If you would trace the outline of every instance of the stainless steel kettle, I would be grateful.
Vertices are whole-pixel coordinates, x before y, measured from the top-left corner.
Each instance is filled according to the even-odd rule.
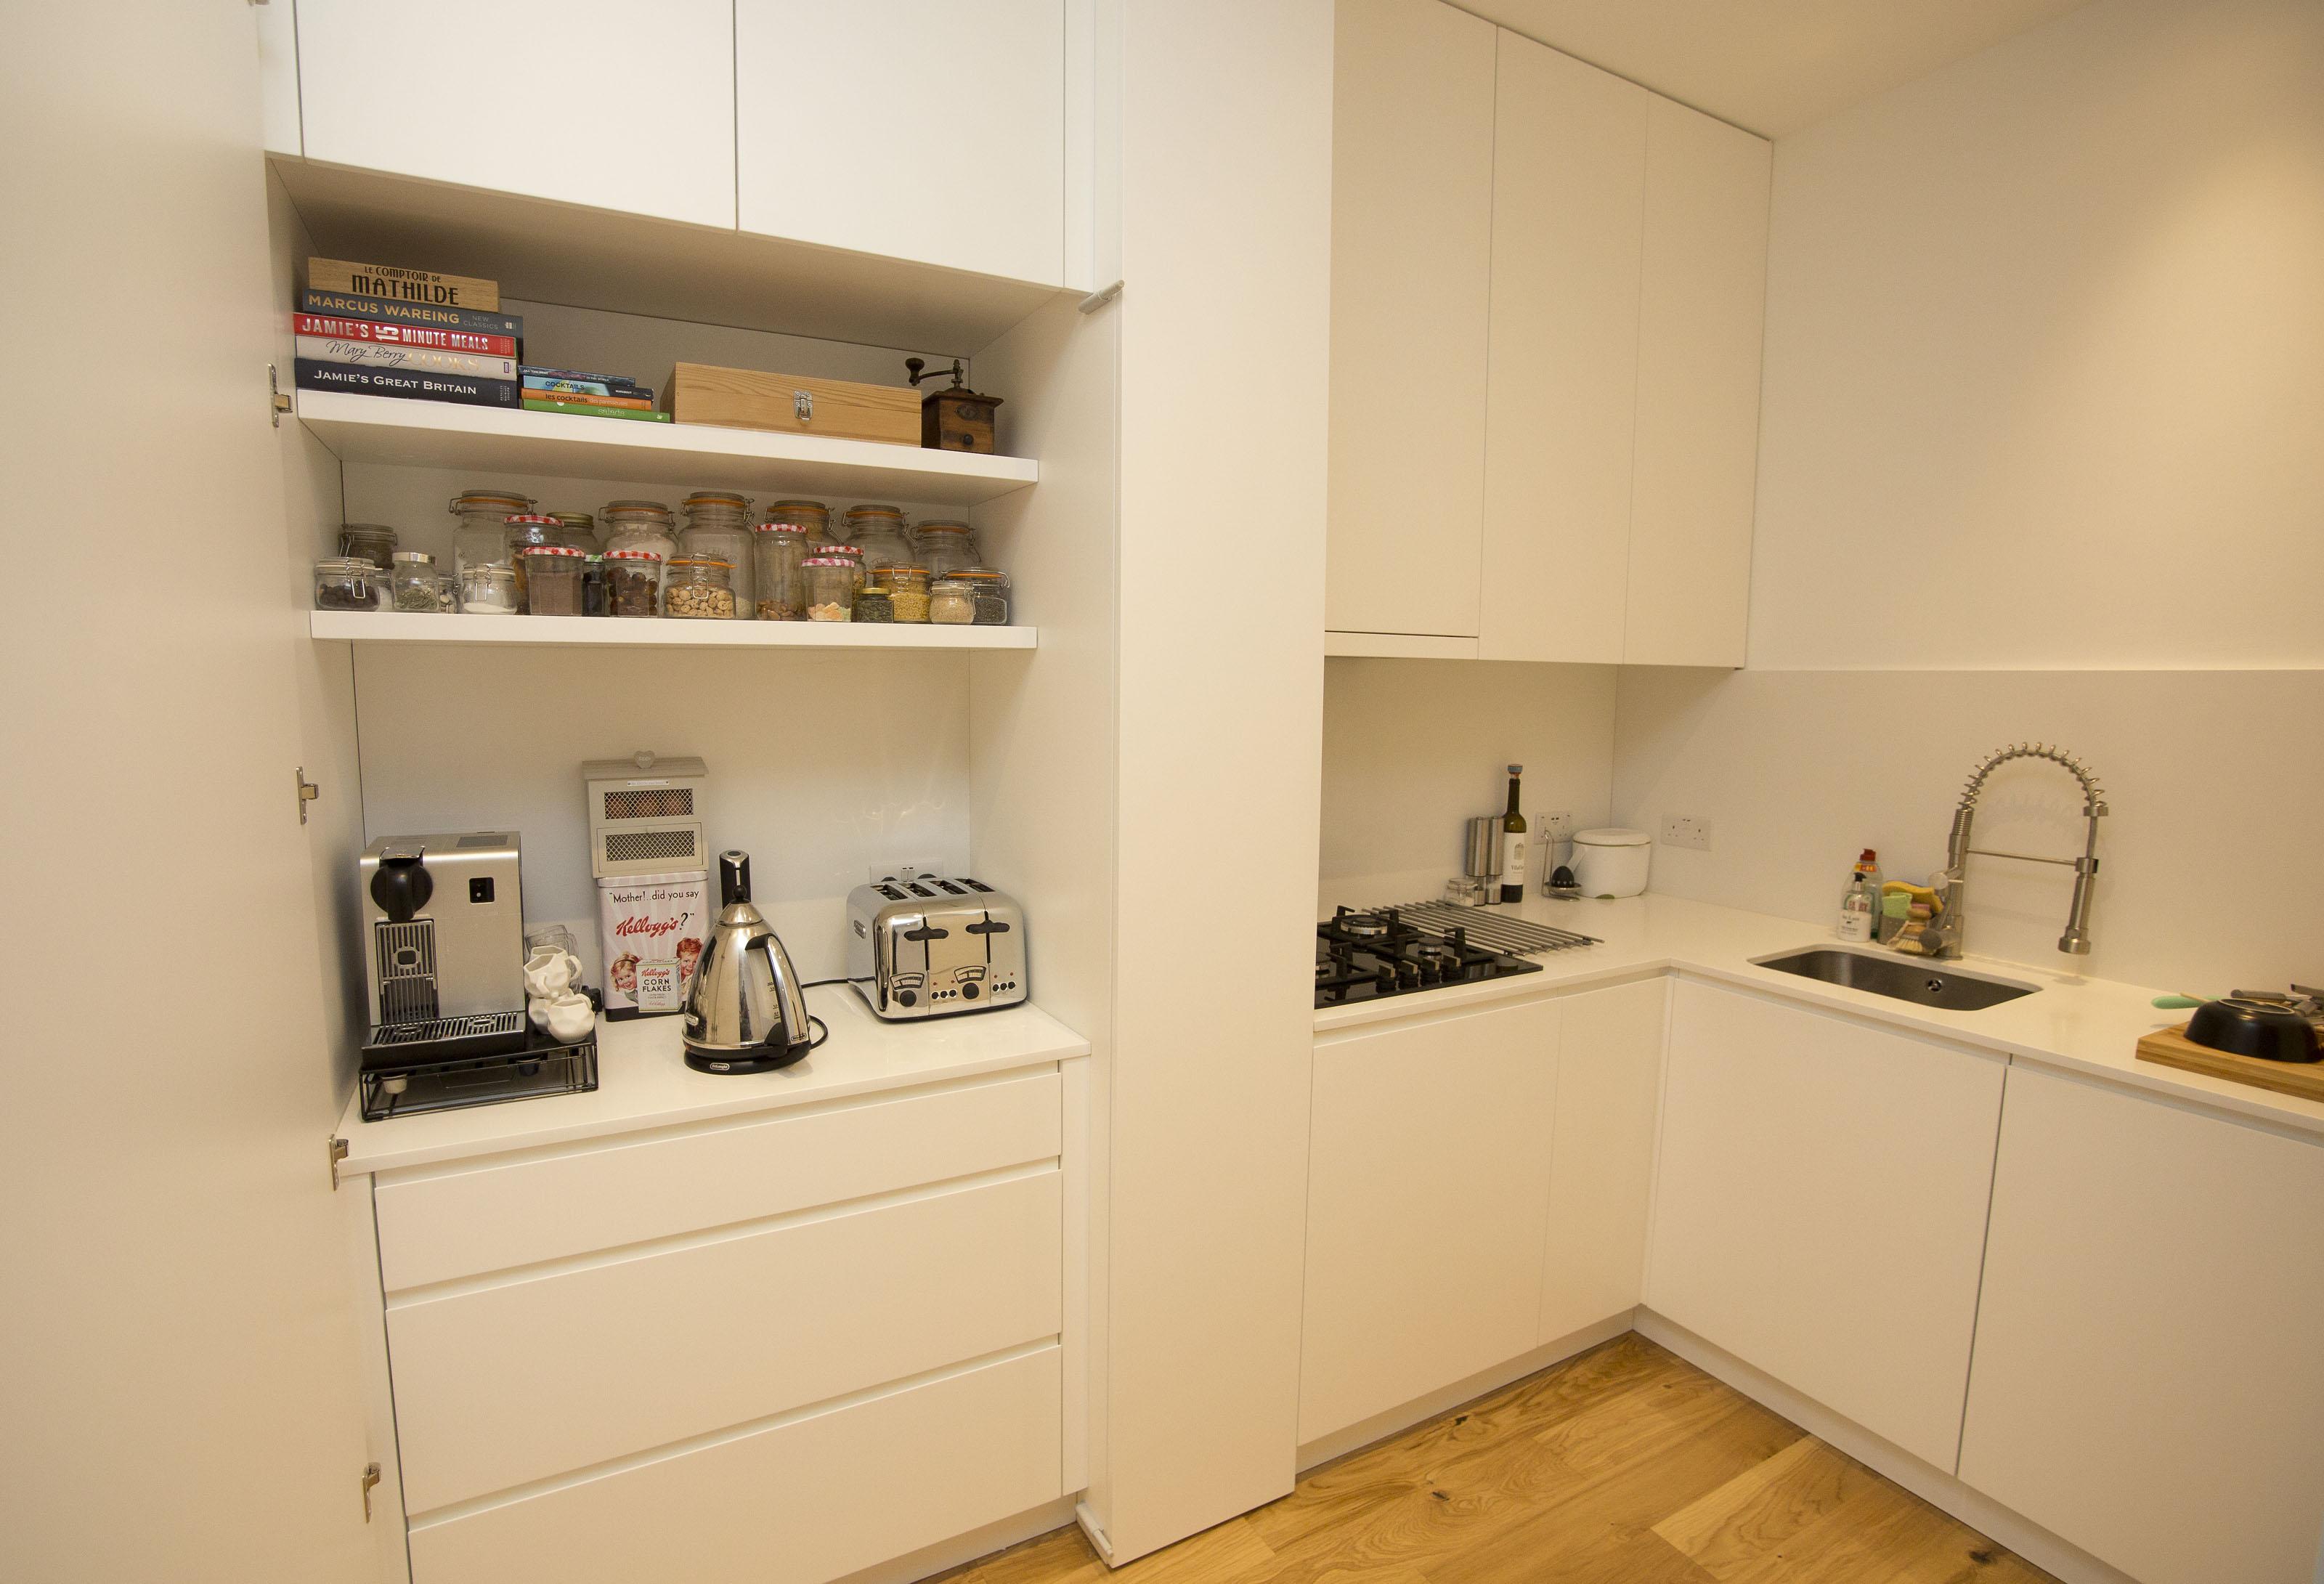
[[[802,1058],[818,1041],[809,1031],[820,1022],[807,1014],[797,975],[779,938],[751,901],[748,854],[729,850],[719,855],[722,909],[699,960],[683,1010],[683,1040],[687,1064],[701,1071],[723,1073],[759,1073],[784,1067]]]

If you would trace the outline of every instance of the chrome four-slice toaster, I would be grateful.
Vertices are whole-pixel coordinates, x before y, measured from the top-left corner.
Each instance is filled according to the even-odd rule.
[[[848,976],[877,1016],[889,1019],[907,1019],[980,1010],[1023,1002],[1028,993],[1028,950],[1022,909],[1010,898],[971,878],[891,877],[853,889],[849,895]]]

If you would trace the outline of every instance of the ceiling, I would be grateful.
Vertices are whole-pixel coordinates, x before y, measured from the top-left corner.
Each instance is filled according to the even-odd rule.
[[[1777,138],[2077,8],[2085,0],[1456,0],[1462,8],[1763,136]]]

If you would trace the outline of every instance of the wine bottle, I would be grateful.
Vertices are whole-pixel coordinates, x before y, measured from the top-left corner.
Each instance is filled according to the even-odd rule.
[[[1502,852],[1499,899],[1503,903],[1518,903],[1524,899],[1528,851],[1526,821],[1519,811],[1521,765],[1512,764],[1508,767],[1509,778],[1508,806],[1503,820]]]

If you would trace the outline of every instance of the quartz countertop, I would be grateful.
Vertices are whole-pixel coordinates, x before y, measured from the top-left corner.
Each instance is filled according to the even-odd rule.
[[[1976,957],[1929,966],[1940,972],[1956,969],[2037,988],[2035,993],[1975,1012],[1937,1009],[1757,966],[1752,960],[1804,948],[1840,944],[1833,930],[1784,918],[1650,894],[1621,900],[1568,900],[1533,896],[1513,910],[1526,920],[1600,938],[1601,944],[1536,956],[1544,972],[1317,1009],[1314,1026],[1319,1035],[1507,999],[1563,993],[1672,972],[1749,990],[2148,1091],[2296,1130],[2324,1136],[2324,1104],[2136,1059],[2135,1046],[2141,1035],[2185,1022],[2187,1013],[2155,1009],[2151,999],[2170,991],[2080,976],[2061,969]]]
[[[598,1023],[599,1088],[593,1091],[364,1122],[354,1097],[340,1118],[337,1135],[349,1142],[342,1174],[447,1161],[823,1101],[1043,1064],[1090,1054],[1089,1042],[1030,1004],[982,1013],[899,1022],[882,1022],[845,986],[807,990],[807,1005],[830,1029],[826,1043],[788,1068],[759,1074],[711,1074],[687,1067],[682,1056],[678,1017],[662,1016]]]

